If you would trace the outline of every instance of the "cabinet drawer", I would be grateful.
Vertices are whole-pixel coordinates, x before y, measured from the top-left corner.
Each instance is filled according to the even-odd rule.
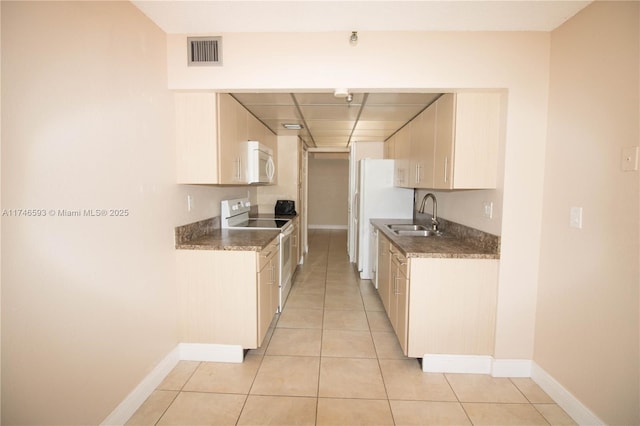
[[[266,266],[267,266],[271,258],[277,253],[278,247],[278,237],[271,242],[267,247],[260,252],[258,256],[259,260],[258,267],[258,271],[260,271]]]
[[[391,260],[397,265],[398,271],[402,273],[406,279],[408,276],[408,262],[406,257],[400,252],[395,248],[391,245],[390,255],[391,253]]]

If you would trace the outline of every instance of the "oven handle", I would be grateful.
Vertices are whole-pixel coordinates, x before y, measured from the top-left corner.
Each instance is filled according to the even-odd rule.
[[[283,238],[293,233],[293,226],[292,226],[289,224],[282,229],[281,234],[281,235]]]

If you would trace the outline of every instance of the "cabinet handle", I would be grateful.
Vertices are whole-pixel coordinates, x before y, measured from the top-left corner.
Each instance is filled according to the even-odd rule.
[[[444,182],[447,183],[448,179],[448,172],[447,174],[448,168],[448,157],[449,156],[445,157],[444,170]]]

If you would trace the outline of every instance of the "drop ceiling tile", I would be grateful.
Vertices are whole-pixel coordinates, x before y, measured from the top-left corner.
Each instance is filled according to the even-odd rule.
[[[246,106],[251,105],[295,105],[292,97],[290,93],[234,93],[233,96],[242,104]]]
[[[356,122],[355,120],[341,121],[343,120],[311,120],[307,119],[306,121],[308,128],[312,131],[319,129],[331,129],[352,130]]]
[[[379,138],[384,138],[390,133],[389,131],[381,130],[355,130],[352,135],[352,138],[370,137]]]
[[[294,95],[300,106],[317,105],[347,105],[345,98],[335,97],[333,93],[295,93]],[[353,99],[351,103],[352,106],[359,105],[361,104],[365,94],[359,93],[353,93]]]
[[[350,120],[356,120],[358,116],[359,108],[354,106],[350,107],[342,105],[338,106],[338,105],[329,106],[325,105],[317,105],[313,106],[301,106],[300,109],[305,119],[312,120],[339,120],[343,121]]]
[[[357,130],[378,129],[391,130],[395,131],[396,130],[403,126],[407,122],[402,120],[396,121],[376,120],[372,121],[364,120],[359,120],[355,128]]]
[[[315,130],[310,133],[315,137],[313,138],[326,137],[344,137],[348,138],[351,134],[351,130],[343,130],[325,129],[321,129],[319,130]]]
[[[314,135],[314,140],[319,147],[320,145],[327,146],[333,145],[337,146],[345,146],[348,142],[349,138],[347,137],[315,137]]]
[[[405,122],[417,115],[424,107],[420,105],[402,106],[397,105],[381,106],[367,106],[363,110],[360,119],[369,121],[380,120],[404,121]]]
[[[298,120],[300,119],[297,108],[294,106],[263,105],[262,105],[248,105],[247,108],[251,113],[263,120],[269,119],[292,120]]]

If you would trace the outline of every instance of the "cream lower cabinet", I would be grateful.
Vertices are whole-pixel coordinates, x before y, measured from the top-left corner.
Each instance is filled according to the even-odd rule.
[[[498,264],[498,259],[418,258],[407,258],[380,233],[379,240],[380,248],[389,247],[388,255],[379,249],[379,273],[378,290],[405,356],[420,358],[427,354],[492,355],[494,351]]]
[[[265,337],[274,315],[278,308],[279,298],[279,247],[277,239],[266,248],[259,254],[258,293],[258,346],[260,346]]]
[[[261,252],[250,251],[200,250],[176,250],[179,311],[179,336],[182,343],[209,343],[229,345],[239,345],[246,349],[252,349],[260,346],[277,308],[278,300],[278,287],[277,266],[279,262],[278,245],[278,237]],[[275,264],[275,275],[271,270]]]
[[[389,312],[389,306],[391,281],[390,266],[391,268],[390,257],[390,250],[391,246],[388,239],[384,237],[380,231],[378,233],[378,267],[377,274],[378,292],[386,312]]]
[[[410,268],[410,278],[408,324],[408,349],[406,354],[411,357],[421,357],[425,354],[493,355],[495,343],[495,327],[497,291],[498,259],[412,258],[410,258],[409,262]]]
[[[390,255],[390,272],[391,276],[389,294],[389,307],[388,314],[404,354],[408,353],[408,327],[409,281],[409,264],[406,257],[399,252],[395,247],[391,246]]]

